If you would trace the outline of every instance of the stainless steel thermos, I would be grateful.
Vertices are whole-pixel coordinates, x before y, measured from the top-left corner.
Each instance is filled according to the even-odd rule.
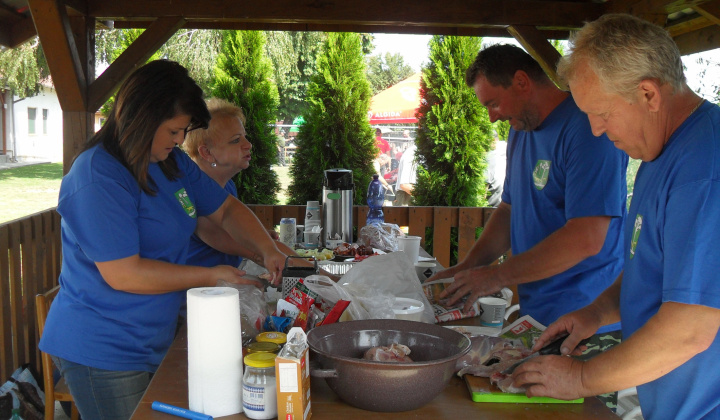
[[[331,249],[343,242],[353,243],[353,225],[352,221],[353,211],[353,203],[354,187],[352,171],[347,169],[329,169],[324,171],[324,177],[322,203],[323,207],[323,242],[326,247]]]

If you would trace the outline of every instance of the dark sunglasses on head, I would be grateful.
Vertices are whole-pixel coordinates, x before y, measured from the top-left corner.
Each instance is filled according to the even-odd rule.
[[[199,129],[207,129],[208,127],[208,123],[204,122],[192,121],[191,122],[184,130],[184,136],[186,137],[189,132]]]

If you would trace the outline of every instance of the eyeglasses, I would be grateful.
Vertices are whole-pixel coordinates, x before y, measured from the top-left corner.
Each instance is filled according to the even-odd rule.
[[[184,130],[184,137],[186,138],[188,133],[195,130],[200,129],[207,129],[208,127],[208,123],[204,122],[192,121],[191,122]]]

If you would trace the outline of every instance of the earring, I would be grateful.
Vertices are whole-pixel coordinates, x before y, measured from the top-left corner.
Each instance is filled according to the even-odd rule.
[[[217,167],[217,163],[216,162],[212,162],[211,165],[211,167]]]

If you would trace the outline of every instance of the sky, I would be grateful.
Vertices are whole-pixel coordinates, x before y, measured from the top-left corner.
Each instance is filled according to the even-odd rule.
[[[686,67],[686,76],[688,80],[688,84],[695,92],[699,88],[702,96],[709,100],[714,100],[713,84],[717,85],[720,81],[720,48],[706,52],[685,56],[681,59]],[[404,61],[419,73],[423,64],[427,61],[428,53],[428,43],[431,37],[430,35],[378,34],[374,34],[376,47],[372,54],[399,53],[404,57]],[[487,37],[483,39],[483,44],[508,43],[519,45],[513,38],[493,38]],[[708,67],[697,63],[698,59],[706,60],[716,65]],[[707,69],[706,74],[702,78],[700,74],[703,69]]]

